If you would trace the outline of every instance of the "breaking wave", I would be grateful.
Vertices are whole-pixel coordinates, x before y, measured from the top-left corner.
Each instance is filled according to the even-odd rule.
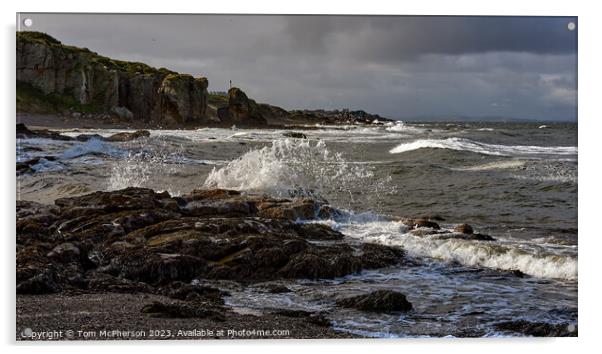
[[[400,222],[391,221],[339,222],[329,220],[330,225],[350,237],[366,242],[371,242],[394,246],[402,246],[410,255],[432,258],[450,262],[456,262],[465,266],[507,270],[519,270],[526,274],[538,277],[572,280],[577,280],[577,258],[570,255],[564,254],[556,254],[540,247],[529,247],[523,244],[516,244],[500,241],[491,241],[483,242],[458,239],[442,239],[435,236],[417,236],[407,233],[407,228]]]
[[[98,139],[91,139],[87,141],[79,144],[74,145],[63,152],[59,157],[61,159],[71,159],[82,156],[87,155],[97,155],[106,156],[121,157],[126,155],[125,151],[121,149],[116,147],[111,144]]]
[[[353,199],[352,187],[378,195],[385,191],[392,191],[392,187],[387,184],[390,178],[384,179],[377,179],[370,165],[358,164],[347,162],[341,153],[331,152],[323,141],[314,141],[302,139],[277,139],[269,146],[249,151],[221,168],[214,168],[208,176],[204,184],[208,188],[224,188],[256,192],[260,192],[279,197],[300,196],[326,197],[343,194]]]
[[[488,144],[474,141],[462,138],[453,137],[445,139],[422,139],[407,143],[400,144],[389,151],[391,154],[403,153],[424,148],[436,148],[463,151],[468,151],[487,155],[506,156],[550,155],[572,155],[577,154],[577,147],[569,146],[552,146],[548,147],[542,146],[504,145]]]

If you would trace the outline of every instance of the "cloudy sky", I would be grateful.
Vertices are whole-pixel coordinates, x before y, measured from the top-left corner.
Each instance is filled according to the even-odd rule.
[[[577,30],[568,30],[568,24],[577,18],[509,17],[409,17],[387,16],[247,16],[225,15],[94,15],[72,14],[29,14],[21,17],[33,19],[31,30],[45,31],[65,43],[84,47],[113,58],[136,61],[208,78],[210,91],[227,91],[229,79],[254,99],[291,109],[314,108],[341,108],[360,109],[398,119],[462,116],[475,117],[489,116],[549,120],[575,120],[577,100]]]

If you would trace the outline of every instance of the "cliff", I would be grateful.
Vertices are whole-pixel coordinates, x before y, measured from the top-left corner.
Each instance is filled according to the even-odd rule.
[[[87,49],[67,45],[45,33],[24,31],[16,33],[17,112],[39,113],[63,116],[66,120],[72,118],[79,124],[79,118],[85,118],[88,123],[95,122],[129,126],[134,125],[151,128],[172,127],[225,126],[257,127],[308,124],[374,124],[388,119],[361,111],[331,111],[317,110],[289,111],[276,106],[257,102],[246,95],[241,89],[234,87],[227,93],[208,93],[208,81],[205,77],[196,78],[187,74],[180,74],[164,68],[157,69],[143,63],[117,60],[100,55]]]
[[[142,63],[121,61],[108,58],[86,49],[66,45],[46,34],[38,32],[17,32],[17,65],[16,69],[17,85],[17,111],[46,113],[95,114],[111,114],[122,120],[133,120],[159,126],[196,125],[207,122],[208,81],[205,77],[195,78],[190,75],[176,73],[163,68],[157,69]]]

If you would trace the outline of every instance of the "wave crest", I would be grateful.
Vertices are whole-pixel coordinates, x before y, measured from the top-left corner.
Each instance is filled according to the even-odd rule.
[[[300,195],[318,197],[325,197],[343,194],[353,198],[352,188],[364,188],[378,195],[384,188],[388,188],[387,181],[377,179],[369,166],[347,162],[341,153],[332,153],[323,141],[312,142],[311,140],[291,139],[277,139],[269,146],[249,151],[240,157],[230,162],[225,166],[218,169],[214,168],[205,181],[204,186],[210,188],[223,188],[266,193],[275,196],[283,197]]]
[[[572,155],[577,154],[577,147],[569,146],[552,146],[548,147],[542,146],[510,145],[504,145],[488,144],[474,141],[462,138],[453,137],[444,139],[422,139],[407,143],[400,144],[389,151],[391,154],[403,153],[424,148],[436,148],[463,151],[468,151],[487,155],[506,156],[550,155]]]

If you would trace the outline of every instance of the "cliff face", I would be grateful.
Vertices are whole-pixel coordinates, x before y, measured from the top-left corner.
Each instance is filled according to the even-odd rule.
[[[208,82],[207,78],[194,78],[189,75],[178,74],[163,68],[156,69],[144,64],[109,59],[83,48],[68,46],[45,34],[37,32],[17,32],[17,89],[21,88],[17,106],[17,110],[27,110],[33,107],[41,111],[53,109],[58,111],[67,109],[98,113],[107,113],[112,112],[122,117],[159,125],[172,125],[202,123],[207,120]]]

